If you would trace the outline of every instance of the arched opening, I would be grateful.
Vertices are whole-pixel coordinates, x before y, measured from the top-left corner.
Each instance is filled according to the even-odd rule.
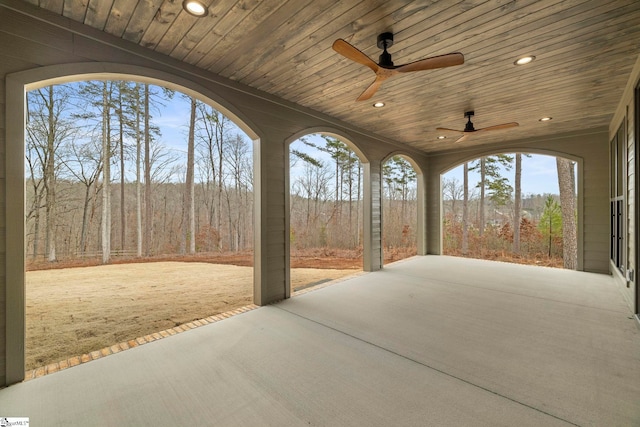
[[[74,356],[90,355],[105,349],[252,303],[253,295],[252,251],[253,237],[252,140],[257,142],[257,135],[233,113],[196,85],[155,71],[123,66],[127,72],[105,72],[103,63],[99,72],[57,76],[65,66],[14,75],[6,92],[14,115],[23,110],[27,114],[8,128],[10,147],[6,159],[15,166],[8,173],[8,194],[14,199],[27,201],[26,205],[14,204],[6,216],[10,223],[23,225],[10,230],[8,255],[15,261],[6,269],[10,300],[23,303],[10,309],[7,336],[23,349],[26,331],[27,370]],[[15,378],[25,370],[25,352],[17,351],[8,355],[7,364]],[[221,274],[214,265],[239,261],[247,267],[226,266]],[[94,265],[85,269],[72,268],[79,265]],[[35,351],[34,341],[42,345],[39,351]]]
[[[392,262],[418,254],[418,243],[421,238],[421,228],[420,223],[422,198],[419,189],[422,185],[422,172],[415,162],[409,156],[402,154],[392,154],[382,164],[382,178],[383,189],[382,193],[383,239],[383,258],[385,263]]]
[[[363,261],[363,209],[364,187],[363,164],[364,157],[356,145],[338,133],[318,130],[294,136],[289,142],[289,212],[291,284],[292,291],[300,291],[361,270]]]
[[[469,160],[441,175],[442,201],[442,237],[444,254],[573,269],[580,269],[581,238],[578,231],[581,227],[580,178],[579,160],[553,156],[548,153],[527,153],[517,152],[492,154]]]

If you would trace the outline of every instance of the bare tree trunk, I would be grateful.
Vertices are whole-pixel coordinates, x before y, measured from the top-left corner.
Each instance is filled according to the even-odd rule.
[[[462,255],[465,256],[468,254],[468,213],[469,209],[468,202],[468,178],[469,168],[468,163],[464,162],[464,174],[463,183],[464,187],[463,194],[463,203],[462,226]]]
[[[234,140],[232,157],[233,163],[232,165],[234,181],[234,208],[235,214],[233,222],[233,227],[234,231],[233,235],[234,239],[234,250],[237,251],[241,250],[242,223],[244,215],[244,210],[241,206],[241,186],[243,162],[243,142],[241,137],[238,134]]]
[[[513,250],[514,254],[520,254],[520,228],[521,206],[521,191],[522,157],[522,153],[515,153],[515,181],[514,208],[513,231]]]
[[[103,82],[103,102],[102,106],[103,110],[102,125],[102,145],[103,167],[102,224],[102,261],[105,265],[110,259],[110,249],[111,217],[110,213],[111,207],[110,201],[111,197],[110,190],[110,157],[111,153],[110,140],[110,118],[109,95],[107,86],[108,82]]]
[[[48,262],[54,262],[57,260],[56,251],[56,190],[55,164],[56,159],[55,140],[56,136],[55,131],[54,92],[54,87],[49,85],[48,92],[48,114],[47,151],[47,157],[48,161],[46,165],[45,187],[46,191],[45,199],[46,225],[46,239],[45,243]]]
[[[217,229],[219,238],[218,249],[222,251],[222,241],[222,203],[223,181],[223,163],[224,133],[225,130],[224,125],[224,117],[218,112],[216,112],[216,116],[219,123],[217,127],[218,135],[216,139],[217,143],[218,166],[217,174],[218,188],[217,225]]]
[[[122,92],[125,82],[120,82],[119,85],[118,97],[119,107],[119,137],[120,171],[120,240],[120,250],[125,251],[126,231],[126,220],[125,197],[125,170],[124,147],[124,109],[122,97]]]
[[[576,197],[574,167],[574,162],[557,156],[556,161],[557,165],[562,217],[563,243],[563,254],[564,268],[573,270],[577,269],[577,243],[576,220]]]
[[[208,213],[209,223],[209,227],[213,228],[215,225],[215,220],[216,216],[215,211],[215,176],[212,178],[214,182],[207,182],[207,194],[211,197],[210,199],[207,197],[208,200],[210,200],[210,208]]]
[[[348,175],[349,173],[347,182],[348,196],[348,232],[349,240],[348,242],[349,246],[352,246],[353,238],[353,227],[352,223],[353,213],[352,205],[353,193],[353,180],[351,166],[350,164],[347,171]]]
[[[357,163],[357,193],[356,198],[357,202],[356,209],[356,233],[357,235],[356,240],[356,244],[359,248],[360,244],[360,237],[361,233],[360,232],[361,228],[360,223],[360,215],[361,193],[361,164],[359,160]]]
[[[93,190],[93,195],[91,199],[91,206],[87,229],[88,234],[92,228],[94,221],[96,217],[98,195],[102,188],[97,182]],[[100,250],[100,242],[97,238],[95,244],[95,250],[98,251]],[[90,239],[87,239],[87,245],[88,245]]]
[[[151,256],[152,227],[153,223],[152,210],[151,177],[151,154],[150,150],[149,103],[149,84],[144,84],[144,122],[145,120],[144,150],[145,154],[144,159],[144,172],[145,190],[144,194],[145,200],[145,225],[144,238],[145,256]]]
[[[32,207],[34,226],[34,231],[32,259],[36,260],[39,254],[40,244],[41,215],[41,206],[43,195],[42,189],[40,191],[35,184],[34,187],[34,199]],[[33,174],[32,172],[32,181],[34,181]]]
[[[481,236],[483,235],[486,222],[485,221],[485,190],[486,168],[486,161],[485,157],[482,157],[480,163],[480,196],[479,219],[479,235]]]
[[[236,168],[235,183],[235,209],[237,213],[235,224],[235,250],[240,252],[242,244],[241,242],[242,236],[242,227],[244,214],[244,210],[241,205],[241,187],[240,183],[241,179],[241,167],[240,165]]]
[[[141,142],[140,107],[140,95],[139,84],[136,84],[136,104],[135,108],[136,120],[136,215],[137,231],[136,229],[137,237],[137,256],[142,257],[143,232],[142,234],[142,197],[141,174]]]
[[[232,220],[232,216],[231,197],[229,193],[229,189],[225,187],[225,197],[227,206],[228,224],[228,229],[229,251],[235,251],[236,249],[234,245],[234,236],[235,232],[234,221]]]
[[[194,163],[195,131],[196,107],[196,102],[195,98],[191,98],[191,106],[189,130],[188,140],[187,161],[186,181],[185,186],[185,198],[184,211],[186,215],[184,217],[184,231],[185,249],[191,254],[195,253],[195,222],[194,185]]]
[[[34,228],[34,233],[33,252],[32,259],[34,260],[38,257],[39,244],[40,238],[39,240],[40,226],[40,213],[39,208],[38,208],[35,213],[34,220],[35,221]]]
[[[91,186],[86,186],[85,191],[83,207],[83,215],[81,229],[80,248],[80,252],[83,253],[86,251],[87,233],[89,209]]]

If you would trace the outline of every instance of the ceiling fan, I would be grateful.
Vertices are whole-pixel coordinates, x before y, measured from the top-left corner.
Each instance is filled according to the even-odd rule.
[[[376,77],[374,81],[357,99],[357,101],[367,100],[373,96],[383,81],[397,74],[401,73],[434,69],[442,68],[452,66],[464,64],[464,56],[460,53],[453,53],[427,58],[399,66],[393,64],[391,55],[386,50],[393,45],[393,34],[389,32],[379,34],[377,40],[377,46],[383,51],[379,58],[379,63],[374,62],[373,60],[349,43],[342,39],[335,40],[332,47],[335,51],[348,59],[366,66],[376,73]]]
[[[468,137],[470,133],[482,132],[495,130],[506,129],[519,126],[518,122],[513,122],[501,124],[479,129],[475,129],[473,124],[471,121],[471,117],[474,116],[474,111],[467,111],[464,115],[468,120],[464,130],[459,130],[447,128],[443,128],[439,127],[435,129],[442,131],[449,131],[453,132],[462,133],[463,135],[454,142],[458,143],[463,141]]]

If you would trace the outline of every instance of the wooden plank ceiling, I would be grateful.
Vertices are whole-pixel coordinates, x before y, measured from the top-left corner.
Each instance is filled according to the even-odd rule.
[[[640,0],[421,0],[205,0],[209,16],[194,18],[182,9],[182,0],[27,0],[33,4],[131,42],[299,104],[333,116],[427,152],[450,149],[608,125],[640,48]],[[336,38],[345,39],[376,61],[380,53],[375,40],[381,32],[394,32],[396,41],[389,50],[396,65],[451,52],[462,52],[466,58],[463,66],[404,74],[387,81],[370,101],[354,101],[375,77],[370,69],[339,56],[331,47]],[[457,134],[437,132],[436,127],[464,129],[466,110],[475,110],[474,122],[476,129],[508,122],[520,122],[517,128],[471,135],[466,141],[455,145]],[[535,55],[535,61],[523,67],[513,64],[522,55]],[[385,108],[372,108],[374,100],[386,102]],[[552,122],[539,122],[544,115],[553,117]],[[439,133],[448,137],[443,140],[436,139]]]

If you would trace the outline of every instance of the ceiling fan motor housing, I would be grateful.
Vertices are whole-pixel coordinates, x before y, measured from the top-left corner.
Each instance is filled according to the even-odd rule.
[[[468,121],[465,126],[465,132],[473,132],[476,130],[475,129],[472,122],[471,121],[471,117],[474,116],[474,111],[467,111],[464,116],[468,118]]]

